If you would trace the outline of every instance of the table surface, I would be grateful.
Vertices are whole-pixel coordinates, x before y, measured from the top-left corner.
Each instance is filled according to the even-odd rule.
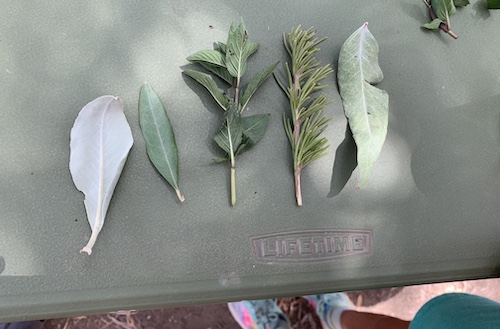
[[[452,20],[458,41],[441,32],[429,32],[420,27],[430,19],[425,5],[417,1],[293,1],[251,2],[242,0],[186,1],[98,1],[48,1],[41,3],[26,1],[3,1],[0,16],[0,157],[0,321],[43,318],[125,309],[148,308],[400,285],[500,275],[499,219],[500,173],[500,12],[486,11],[482,0],[459,10]],[[305,28],[315,26],[319,37],[328,36],[317,58],[336,67],[340,47],[349,35],[367,21],[380,46],[380,64],[386,78],[378,85],[391,96],[388,135],[368,188],[356,191],[357,169],[349,176],[355,151],[348,133],[334,75],[328,79],[327,95],[334,101],[325,111],[334,118],[325,133],[330,142],[330,153],[305,169],[302,178],[304,207],[295,206],[289,146],[282,125],[282,114],[289,102],[272,79],[265,83],[250,102],[248,114],[271,113],[270,125],[262,141],[253,149],[237,158],[238,204],[229,206],[229,165],[212,163],[212,158],[222,155],[212,139],[221,121],[221,111],[203,88],[181,74],[187,56],[201,49],[211,49],[213,42],[226,40],[229,25],[243,17],[251,39],[260,43],[260,50],[251,58],[247,77],[275,61],[282,60],[277,72],[282,75],[286,58],[281,35],[300,24]],[[135,141],[108,210],[106,222],[91,256],[79,253],[90,235],[81,193],[74,186],[68,169],[70,129],[80,109],[88,102],[105,93],[121,97]],[[157,91],[166,106],[176,134],[180,157],[180,184],[187,201],[180,204],[172,190],[150,164],[138,121],[137,98],[143,81],[148,81]],[[276,241],[282,241],[283,250],[276,250]]]

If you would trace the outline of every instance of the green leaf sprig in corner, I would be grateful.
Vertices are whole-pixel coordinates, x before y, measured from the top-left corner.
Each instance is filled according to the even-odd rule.
[[[500,0],[487,0],[487,8],[490,9],[500,9]]]
[[[429,10],[430,18],[431,16],[432,21],[423,25],[423,27],[429,30],[435,30],[440,29],[447,33],[456,40],[459,36],[451,30],[451,22],[450,17],[454,15],[457,7],[463,7],[469,5],[469,0],[423,0]]]
[[[314,55],[320,50],[317,46],[327,38],[317,39],[315,31],[311,28],[305,31],[299,26],[287,36],[283,35],[284,45],[291,59],[291,64],[285,63],[289,86],[285,87],[275,75],[276,80],[290,101],[290,117],[283,116],[285,130],[292,148],[296,198],[298,206],[302,206],[301,179],[302,169],[312,162],[327,154],[328,140],[320,136],[326,128],[330,118],[323,115],[324,110],[329,101],[325,94],[313,95],[318,91],[326,87],[322,82],[333,71],[329,64],[319,68],[319,64]]]
[[[243,88],[242,79],[246,72],[248,58],[258,50],[259,44],[253,42],[248,39],[248,33],[242,20],[239,24],[231,24],[226,44],[219,42],[214,50],[202,50],[186,58],[193,63],[197,64],[213,75],[194,70],[187,69],[182,72],[196,81],[209,92],[217,103],[225,112],[224,119],[219,130],[214,137],[217,144],[226,154],[225,158],[216,159],[216,161],[224,161],[229,160],[231,173],[231,206],[236,204],[236,171],[235,160],[236,156],[250,149],[262,138],[268,125],[270,114],[247,116],[242,115],[253,95],[272,73],[278,62],[267,67],[254,75],[247,85]],[[211,75],[217,76],[228,88],[227,92],[222,92]]]

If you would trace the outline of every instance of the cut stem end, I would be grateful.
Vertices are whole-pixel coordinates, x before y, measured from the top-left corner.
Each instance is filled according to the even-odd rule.
[[[86,246],[80,250],[80,253],[88,253],[86,254],[91,255],[92,251],[92,249],[90,247]]]
[[[181,194],[180,190],[176,189],[176,193],[178,198],[179,198],[180,202],[184,202],[185,201],[185,197]]]
[[[231,204],[233,207],[236,203],[236,180],[235,167],[232,166],[231,169]]]
[[[301,169],[297,169],[294,174],[295,180],[295,187],[297,203],[298,206],[302,206],[302,202],[301,185]]]

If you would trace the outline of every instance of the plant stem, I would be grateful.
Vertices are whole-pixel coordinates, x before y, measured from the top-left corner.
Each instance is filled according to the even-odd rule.
[[[231,190],[231,204],[233,207],[236,203],[236,181],[235,160],[234,152],[231,146],[230,162],[231,170],[230,188]],[[235,83],[234,87],[235,91],[234,101],[238,110],[239,110],[239,92],[240,78],[239,76],[235,79]]]
[[[302,206],[301,184],[301,167],[299,167],[295,170],[294,174],[295,180],[295,187],[297,203],[298,206]]]
[[[295,186],[297,202],[298,206],[302,206],[301,183],[300,184],[301,178],[301,171],[302,167],[298,161],[297,154],[296,154],[299,147],[299,142],[301,126],[302,122],[299,118],[300,112],[300,108],[298,107],[294,109],[295,114],[294,115],[294,160],[294,168]],[[293,90],[295,95],[299,95],[300,91],[300,82],[299,84],[300,74],[298,73],[294,75]]]
[[[234,163],[234,161],[232,161],[231,164],[231,204],[233,207],[236,203],[236,173]]]
[[[236,79],[234,87],[235,91],[234,101],[239,111],[239,93],[240,77],[236,78]]]

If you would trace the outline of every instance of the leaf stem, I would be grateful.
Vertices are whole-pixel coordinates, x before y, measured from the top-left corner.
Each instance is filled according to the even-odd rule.
[[[233,160],[231,163],[231,204],[233,207],[236,203],[236,173],[235,168]]]
[[[93,230],[91,234],[91,236],[86,246],[81,249],[80,252],[81,253],[86,253],[89,255],[93,254],[92,253],[92,249],[97,239],[99,232],[99,230]]]
[[[234,86],[235,92],[234,99],[234,103],[237,104],[238,108],[238,110],[240,110],[239,107],[240,107],[239,98],[239,94],[240,80],[240,76],[238,76],[235,80],[235,82],[236,82]],[[243,109],[242,107],[241,110]],[[239,75],[239,71],[238,74]]]
[[[295,179],[295,188],[297,203],[298,206],[302,206],[302,202],[301,185],[301,167],[298,167],[295,171],[294,175]]]
[[[179,189],[177,189],[175,190],[178,197],[181,202],[184,202],[185,200],[185,198],[181,193]]]

